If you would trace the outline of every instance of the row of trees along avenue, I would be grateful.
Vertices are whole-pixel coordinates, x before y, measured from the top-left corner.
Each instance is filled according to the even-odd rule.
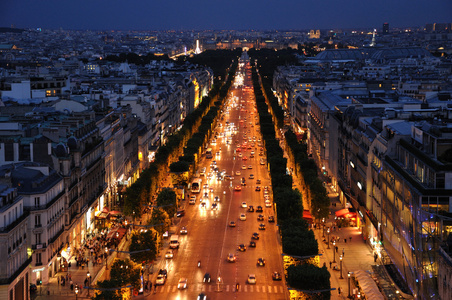
[[[303,214],[302,196],[299,190],[292,188],[292,176],[287,174],[287,160],[284,156],[276,135],[276,129],[281,129],[284,125],[284,112],[271,92],[271,87],[273,72],[277,65],[281,65],[293,59],[290,50],[276,52],[263,49],[261,50],[250,50],[250,56],[259,62],[254,64],[252,70],[252,78],[263,139],[267,153],[267,161],[270,172],[273,191],[273,196],[277,219],[279,225],[284,255],[284,264],[287,283],[291,288],[291,299],[330,299],[330,275],[326,267],[319,268],[318,244],[313,232],[306,221],[302,218]],[[325,213],[323,208],[321,213],[312,214],[317,217]],[[312,202],[319,200],[312,198],[311,207],[312,212]],[[259,67],[259,75],[255,66]],[[268,70],[273,67],[273,71]],[[328,205],[326,211],[328,215]]]

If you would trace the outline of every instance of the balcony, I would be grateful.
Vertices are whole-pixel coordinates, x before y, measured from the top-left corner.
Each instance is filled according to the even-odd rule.
[[[45,249],[46,247],[46,243],[42,243],[38,244],[33,244],[32,246],[32,250],[34,250]]]
[[[0,280],[0,283],[1,285],[8,284],[12,283],[13,281],[18,279],[18,277],[32,262],[32,256],[30,256],[9,278],[5,278]]]
[[[0,227],[0,233],[6,233],[13,229],[22,222],[28,218],[29,212],[25,211],[24,212],[24,213],[18,218],[13,222],[7,226],[5,227]]]

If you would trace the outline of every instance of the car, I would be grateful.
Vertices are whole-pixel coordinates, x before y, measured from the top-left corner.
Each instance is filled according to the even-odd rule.
[[[169,259],[173,258],[174,255],[172,250],[171,249],[167,250],[167,251],[165,255],[165,258]]]
[[[262,224],[259,224],[259,230],[265,230],[266,228],[265,224],[264,223],[260,223]]]
[[[249,179],[254,179],[254,175],[252,174],[250,174],[249,177]]]
[[[268,216],[268,222],[270,223],[274,223],[275,221],[275,220],[274,216]]]
[[[241,187],[242,186],[239,185],[235,186],[235,191],[241,191]]]
[[[191,197],[190,195],[189,203],[190,205],[194,205],[196,202],[196,196],[192,195]]]
[[[246,214],[242,213],[241,215],[240,213],[240,220],[245,221],[246,219]]]
[[[258,258],[257,262],[257,266],[265,266],[265,260],[262,258]]]
[[[209,273],[205,273],[204,277],[203,278],[203,282],[206,283],[210,283],[211,279],[211,277]]]
[[[180,278],[178,284],[178,289],[186,289],[187,287],[187,278]]]
[[[282,279],[282,277],[280,273],[275,271],[275,272],[272,273],[272,280],[277,281],[281,281]]]
[[[236,173],[236,176],[240,176],[241,175],[241,171],[236,171],[235,175]]]
[[[263,210],[262,206],[258,205],[260,206],[257,206],[256,211],[257,212],[263,212]]]
[[[252,234],[252,239],[257,240],[259,240],[259,234],[256,232]]]
[[[164,285],[166,280],[166,277],[164,275],[160,274],[158,274],[156,280],[155,285]]]
[[[246,161],[248,159],[247,156],[243,156],[242,159],[242,160]]]
[[[271,207],[272,205],[271,206],[271,201],[270,200],[266,200],[265,202],[265,206],[267,207]]]
[[[261,184],[261,180],[259,179],[257,179],[256,182],[256,184]]]
[[[163,275],[166,279],[167,275],[167,269],[160,269],[158,273],[159,275]]]
[[[249,274],[248,276],[247,283],[250,284],[256,284],[256,278],[254,274]]]
[[[211,210],[218,210],[218,204],[216,203],[212,203]]]
[[[176,214],[177,217],[183,217],[185,214],[185,210],[181,208],[181,209],[178,210]]]
[[[202,292],[198,295],[197,300],[207,300],[207,296]]]
[[[242,158],[242,153],[239,153],[238,156],[240,158]]]
[[[185,227],[187,226],[183,226],[180,230],[180,234],[183,235],[187,234],[188,232],[187,228]]]
[[[243,178],[241,181],[241,185],[244,186],[246,186],[246,182]]]
[[[254,212],[254,208],[251,204],[248,208],[248,212]]]
[[[206,202],[202,202],[200,206],[201,208],[206,209]]]
[[[255,191],[261,191],[261,190],[260,186],[256,186]]]
[[[264,220],[264,216],[261,214],[259,214],[257,218],[258,221],[263,221]]]
[[[249,164],[248,169],[252,169],[252,165],[250,165]]]
[[[264,155],[262,151],[261,153],[260,151],[259,156],[263,156]],[[266,164],[262,161],[259,163],[262,165]]]
[[[250,158],[254,158],[255,157],[253,153],[252,155],[251,153]]]
[[[36,284],[30,284],[30,293],[35,293],[37,291],[37,287]]]
[[[232,263],[236,261],[236,258],[234,254],[230,253],[229,253],[227,257],[227,261]]]
[[[247,203],[246,202],[242,202],[241,205],[242,208],[247,208]]]
[[[243,165],[242,168],[242,170],[246,170],[247,169],[246,165]]]
[[[255,241],[250,241],[249,247],[254,248],[256,247],[256,245]]]
[[[215,196],[214,201],[216,202],[220,202],[220,197],[219,196]]]
[[[229,227],[236,227],[236,222],[232,221],[229,222]]]
[[[253,151],[250,152],[252,156],[253,155],[256,153]]]
[[[238,250],[242,252],[246,251],[246,246],[244,244],[240,244],[238,247]]]

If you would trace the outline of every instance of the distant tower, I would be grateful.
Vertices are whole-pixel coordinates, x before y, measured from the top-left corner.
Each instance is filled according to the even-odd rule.
[[[375,40],[376,31],[378,30],[374,29],[373,34],[372,40],[370,45],[371,47],[375,47],[376,45],[376,38]]]
[[[196,43],[195,55],[196,54],[200,54],[202,52],[199,46],[199,41],[197,38]]]
[[[389,34],[389,23],[385,22],[387,23],[383,23],[382,34],[385,35]]]

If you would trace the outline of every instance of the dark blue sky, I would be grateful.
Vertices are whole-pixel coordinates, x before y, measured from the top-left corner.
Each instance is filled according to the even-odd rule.
[[[0,27],[8,27],[12,24],[18,28],[34,28],[93,29],[130,29],[143,30],[186,29],[303,29],[362,28],[381,27],[382,23],[389,22],[391,27],[422,26],[428,23],[452,22],[452,0],[279,0],[160,0],[37,0],[0,0]]]

